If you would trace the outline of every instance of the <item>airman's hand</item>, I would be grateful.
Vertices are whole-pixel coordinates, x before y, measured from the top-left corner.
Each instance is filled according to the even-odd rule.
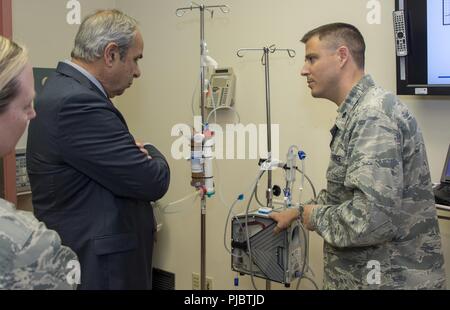
[[[290,226],[292,222],[298,218],[299,214],[299,212],[297,208],[290,208],[281,212],[273,212],[269,214],[270,218],[277,222],[277,225],[274,230],[275,233],[278,233],[286,229]]]

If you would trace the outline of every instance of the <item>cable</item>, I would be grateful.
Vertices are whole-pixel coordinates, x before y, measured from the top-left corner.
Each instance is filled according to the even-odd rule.
[[[245,214],[245,229],[247,246],[248,250],[248,254],[244,252],[244,253],[248,255],[249,259],[249,269],[252,284],[255,290],[258,290],[255,283],[254,278],[254,274],[252,264],[253,266],[253,260],[251,250],[251,249],[248,226],[248,217],[251,201],[252,201],[255,194],[256,183],[257,184],[258,183],[262,176],[265,172],[265,170],[260,170],[256,179],[252,184],[251,189],[252,187],[252,193],[248,201]]]
[[[227,246],[226,239],[226,235],[228,224],[229,219],[233,209],[237,202],[241,201],[243,198],[243,194],[241,200],[241,194],[233,203],[229,209],[225,225],[224,234],[224,239],[223,237],[224,242],[224,246],[228,253],[233,256],[238,258],[242,257],[241,255],[237,255],[233,253],[232,252]],[[243,231],[244,229],[244,228],[242,224],[236,216],[234,213],[233,215],[237,220],[242,229]]]
[[[249,254],[248,253],[249,259],[249,263],[251,280],[253,286],[255,290],[258,290],[255,283],[254,278],[253,269],[252,264],[253,266],[253,261],[249,236],[248,225],[248,216],[250,205],[254,195],[255,195],[255,191],[257,182],[256,182],[251,196],[248,202],[245,215],[245,220],[246,236],[247,246]],[[261,171],[257,180],[259,181],[259,179],[262,175],[264,170],[262,172]]]
[[[307,276],[304,276],[305,279],[310,281],[314,286],[316,290],[320,290],[318,286],[313,279]]]
[[[255,194],[255,198],[258,204],[262,207],[266,207],[266,205],[263,205],[260,201],[258,197],[258,185],[259,181],[256,185]]]
[[[309,183],[312,189],[314,198],[315,199],[317,198],[316,191],[315,187],[314,187],[313,183],[309,177],[305,174],[304,174],[302,170],[300,170],[297,166],[296,169],[299,173],[303,174]]]
[[[296,290],[298,290],[301,281],[304,276],[305,269],[307,265],[308,256],[309,250],[309,241],[306,235],[306,232],[304,227],[300,221],[301,220],[297,220],[297,224],[300,228],[301,232],[302,231],[304,243],[305,245],[304,249],[305,249],[302,262],[302,267],[300,273],[299,279],[297,283]],[[299,232],[299,241],[300,239],[300,230]]]
[[[213,106],[213,110],[211,110],[206,119],[206,123],[209,124],[209,120],[213,113],[214,113],[214,123],[217,123],[217,113],[215,113],[219,110],[226,109],[231,110],[234,112],[238,119],[238,123],[242,122],[239,114],[233,107],[229,106],[217,106],[215,102],[214,96],[212,88],[211,81],[208,81],[208,88],[212,103]]]
[[[221,106],[214,108],[208,115],[207,120],[206,118],[206,123],[209,123],[209,120],[213,113],[215,114],[216,112],[216,111],[220,110],[229,109],[227,110],[232,110],[234,112],[238,119],[238,125],[241,121],[240,116],[238,112],[232,107],[226,106]],[[215,117],[215,123],[217,123],[216,116],[216,114]]]
[[[233,216],[237,221],[243,232],[245,229],[242,223],[237,216],[233,211],[233,209],[238,201],[243,199],[240,199],[242,195],[242,198],[244,197],[242,194],[236,199],[233,203],[231,207],[228,208],[228,205],[223,197],[222,192],[221,184],[222,183],[218,182],[219,185],[217,186],[219,198],[223,205],[229,209],[225,225],[224,234],[224,246],[228,253],[233,256],[238,257],[243,257],[232,253],[232,251],[227,247],[226,242],[227,229],[229,220],[231,214],[233,214]],[[217,181],[220,177],[219,169],[218,164],[214,161],[215,166],[216,170],[216,179]],[[253,188],[254,182],[252,182],[250,188],[243,193],[246,193]],[[262,175],[262,173],[259,179],[255,181],[258,182]]]
[[[214,112],[214,123],[217,124],[217,117],[216,113],[217,109],[216,105],[212,88],[211,81],[208,81],[208,91],[211,98],[212,103],[213,107],[213,109],[208,115],[206,121],[207,124],[209,124],[209,119],[212,113]]]
[[[266,205],[262,204],[258,197],[258,191],[256,187],[255,198],[258,204],[262,207],[266,207]],[[275,204],[284,206],[284,202],[276,200],[273,200],[272,203]],[[259,183],[258,181],[257,188]]]
[[[299,196],[299,200],[300,204],[302,200],[302,196],[304,187],[304,182],[306,171],[305,173],[306,169],[305,164],[305,160],[301,160],[302,169],[300,170],[302,171],[301,176],[301,183]],[[312,191],[315,192],[315,191],[316,190]]]
[[[231,214],[233,214],[233,216],[237,221],[243,231],[245,230],[244,226],[235,213],[233,213],[233,209],[236,204],[238,201],[242,201],[244,199],[244,195],[242,194],[238,196],[238,197],[233,203],[228,212],[224,231],[224,246],[228,253],[236,257],[243,257],[238,255],[233,254],[231,250],[227,247],[226,242],[226,235],[229,219]],[[223,198],[224,197],[219,197],[224,205],[226,206],[226,204]],[[219,186],[219,196],[221,196],[221,189]],[[252,185],[254,184],[253,182]]]
[[[307,271],[311,271],[314,277],[314,273],[310,267],[308,263],[309,259],[309,241],[307,237],[306,236],[306,232],[304,227],[300,222],[298,219],[298,224],[301,228],[304,237],[305,247],[305,252],[303,262],[302,271],[301,271],[299,279],[296,286],[296,290],[298,290],[302,279],[304,278],[308,280],[313,283],[314,286],[318,291],[319,289],[317,285],[314,280],[306,275],[305,274],[305,269],[307,265]]]
[[[196,115],[194,107],[196,97],[197,89],[198,91],[198,86],[201,82],[201,75],[200,75],[198,80],[197,81],[199,82],[196,82],[192,96],[191,104],[191,108],[192,114],[195,119]],[[202,127],[206,127],[206,123],[203,122],[206,121],[202,119],[201,121],[202,123]]]
[[[196,191],[176,201],[170,203],[162,207],[161,208],[164,214],[173,214],[181,212],[179,211],[166,211],[166,209],[170,207],[178,204],[182,202],[187,200],[192,197],[195,196],[196,199],[193,201],[195,201],[200,194],[198,191]]]
[[[196,81],[192,97],[191,104],[191,108],[193,117],[195,117],[196,116],[194,107],[194,103],[196,98],[195,97],[197,92],[198,86],[201,82],[200,79],[201,81],[201,74],[198,79],[197,81],[196,79]]]

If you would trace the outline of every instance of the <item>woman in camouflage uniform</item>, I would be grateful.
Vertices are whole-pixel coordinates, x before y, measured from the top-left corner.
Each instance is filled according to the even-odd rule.
[[[62,245],[57,233],[48,229],[29,212],[17,211],[13,205],[0,198],[0,289],[68,289],[75,288],[77,283],[75,266],[79,266],[76,255],[68,248]],[[13,151],[19,139],[24,132],[29,120],[36,116],[32,103],[34,96],[34,85],[32,68],[28,61],[27,53],[24,49],[12,41],[0,36],[0,157]]]

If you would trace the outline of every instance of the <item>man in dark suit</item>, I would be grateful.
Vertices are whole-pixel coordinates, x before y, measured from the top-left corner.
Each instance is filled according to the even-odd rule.
[[[169,187],[170,171],[165,158],[154,146],[137,143],[129,131],[123,116],[114,106],[110,99],[123,93],[140,74],[138,62],[143,56],[143,39],[135,20],[117,10],[98,11],[87,17],[83,22],[77,34],[71,60],[59,63],[55,74],[48,79],[41,93],[36,99],[36,109],[39,116],[30,123],[27,152],[27,163],[33,195],[34,212],[37,217],[59,233],[64,244],[72,248],[79,256],[81,267],[81,289],[151,289],[152,259],[154,224],[153,212],[150,202],[161,198]]]

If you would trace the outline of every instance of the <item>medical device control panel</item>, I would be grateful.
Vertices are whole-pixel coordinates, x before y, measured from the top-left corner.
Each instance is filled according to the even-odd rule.
[[[234,101],[236,82],[236,77],[234,73],[232,68],[218,68],[220,69],[215,69],[210,79],[210,92],[211,92],[207,98],[206,108],[213,109],[213,108],[224,107],[224,106],[229,107],[233,105]]]

